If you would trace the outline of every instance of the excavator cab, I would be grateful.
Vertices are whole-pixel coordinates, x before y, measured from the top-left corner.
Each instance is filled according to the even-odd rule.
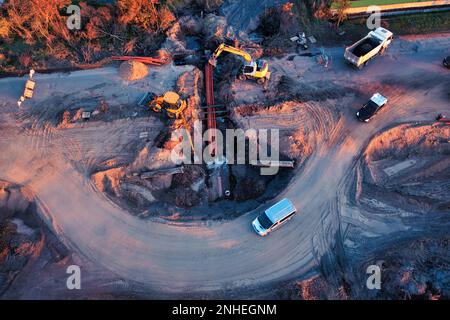
[[[268,72],[268,63],[266,60],[258,59],[260,60],[253,61],[249,64],[246,64],[243,66],[242,73],[239,77],[240,80],[243,80],[253,78],[257,79],[258,83],[262,84],[267,80],[268,80],[270,76],[270,72]]]
[[[267,61],[259,59],[255,61],[247,52],[239,48],[238,48],[221,43],[215,51],[211,58],[210,57],[209,63],[215,67],[217,62],[217,58],[220,56],[223,51],[231,53],[242,57],[245,61],[241,74],[237,77],[241,80],[250,79],[256,79],[258,83],[262,84],[263,83],[270,78],[270,73],[268,70],[269,66]]]

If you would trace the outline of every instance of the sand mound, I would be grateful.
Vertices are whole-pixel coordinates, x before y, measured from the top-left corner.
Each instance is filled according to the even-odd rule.
[[[399,126],[384,132],[373,139],[368,145],[365,155],[361,173],[362,178],[359,184],[359,202],[370,207],[378,212],[411,216],[414,213],[435,213],[448,211],[450,207],[449,182],[450,146],[448,140],[450,129],[444,125],[407,125]]]
[[[120,65],[119,69],[119,73],[120,75],[124,80],[131,81],[142,79],[148,75],[148,67],[144,64],[140,62],[134,61],[125,61]]]
[[[156,53],[155,58],[160,59],[166,63],[168,63],[172,60],[172,56],[171,56],[170,52],[164,49],[159,49],[161,50],[157,50]]]

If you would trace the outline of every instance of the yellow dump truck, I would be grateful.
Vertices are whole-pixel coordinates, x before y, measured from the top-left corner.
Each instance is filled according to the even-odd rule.
[[[368,35],[351,46],[350,46],[345,49],[344,58],[351,64],[360,69],[369,62],[368,61],[378,54],[383,54],[385,50],[390,44],[393,38],[393,33],[381,27],[380,27],[371,32],[370,31]]]

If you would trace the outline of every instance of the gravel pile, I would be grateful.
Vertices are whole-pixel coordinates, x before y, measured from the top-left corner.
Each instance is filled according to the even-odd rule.
[[[144,78],[148,75],[148,67],[144,64],[140,62],[129,60],[131,61],[126,61],[121,64],[119,68],[119,73],[121,77],[125,80],[129,81],[138,80]]]

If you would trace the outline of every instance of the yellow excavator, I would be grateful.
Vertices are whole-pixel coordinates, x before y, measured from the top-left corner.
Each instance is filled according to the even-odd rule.
[[[209,61],[210,65],[216,66],[217,62],[217,58],[225,51],[243,57],[245,61],[242,71],[242,73],[237,77],[241,80],[250,79],[255,79],[260,84],[264,83],[270,79],[269,65],[267,61],[262,59],[254,60],[249,53],[241,49],[221,43],[217,48],[212,56]]]
[[[171,91],[167,91],[163,96],[158,96],[150,91],[140,100],[139,105],[141,106],[148,107],[154,111],[159,113],[160,112],[165,111],[169,118],[178,118],[179,114],[180,116],[187,106],[186,101],[181,99],[177,93]]]

